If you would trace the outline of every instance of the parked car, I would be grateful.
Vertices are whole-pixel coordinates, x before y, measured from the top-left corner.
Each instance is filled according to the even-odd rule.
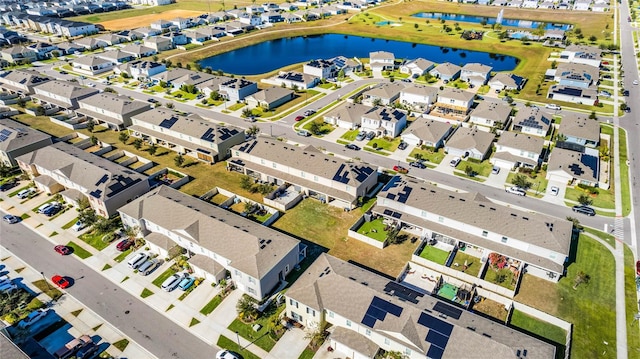
[[[450,162],[450,166],[452,167],[456,167],[461,161],[461,158],[459,157],[454,157]]]
[[[49,208],[58,203],[56,202],[48,202],[50,203],[46,203],[40,206],[37,210],[38,213],[42,214]]]
[[[496,166],[493,166],[492,170],[492,174],[499,174],[500,170],[500,167]]]
[[[159,262],[152,258],[150,258],[142,264],[138,269],[138,273],[144,276],[148,275],[154,271],[158,266]]]
[[[624,90],[623,92],[623,96],[627,96],[628,98],[629,94],[629,90]]]
[[[369,131],[366,136],[367,141],[368,140],[373,140],[371,139],[375,138],[375,132],[371,131]]]
[[[129,259],[127,263],[130,268],[135,270],[137,269],[147,260],[148,256],[146,253],[142,252],[137,252],[139,253],[136,253]]]
[[[62,210],[63,207],[59,204],[54,204],[46,209],[43,213],[44,214],[49,217],[51,217],[55,215]]]
[[[521,188],[516,186],[512,186],[505,189],[506,192],[508,193],[515,194],[520,196],[524,196],[526,195],[526,191]]]
[[[306,110],[303,114],[305,116],[310,116],[316,113],[316,111],[312,109],[308,109],[310,110]]]
[[[561,110],[561,107],[555,104],[547,104],[546,103],[545,108],[553,110]]]
[[[593,208],[583,205],[574,205],[572,209],[574,212],[584,214],[590,216],[595,216],[596,214],[595,210]]]
[[[164,281],[161,286],[162,289],[168,292],[170,292],[174,290],[180,283],[184,277],[184,273],[175,273]]]
[[[71,249],[68,247],[64,245],[56,245],[54,248],[55,251],[61,255],[67,255],[71,253]]]
[[[79,231],[85,228],[86,226],[87,225],[80,221],[78,221],[70,228],[74,231]]]
[[[405,168],[401,166],[397,165],[393,167],[393,170],[399,173],[405,174],[408,173],[408,169]]]
[[[297,135],[305,137],[310,137],[311,135],[311,133],[309,131],[305,130],[299,130],[298,132],[297,130]]]
[[[234,353],[227,350],[220,350],[222,351],[218,351],[216,355],[216,359],[240,359],[242,358],[238,355]]]
[[[181,280],[178,286],[181,290],[185,291],[189,289],[194,283],[195,282],[195,278],[190,276],[186,276],[185,278]]]
[[[417,168],[424,169],[427,167],[421,162],[417,161],[413,161],[409,163],[409,166],[415,167]]]
[[[19,222],[19,218],[13,215],[9,214],[3,216],[3,220],[8,223],[11,224],[13,224]]]
[[[17,197],[20,199],[25,199],[34,193],[35,193],[35,189],[32,187],[31,187],[18,192]]]
[[[121,241],[116,245],[116,249],[121,252],[128,250],[133,244],[135,242],[128,239],[125,239]]]
[[[64,289],[69,287],[70,286],[70,282],[64,277],[59,275],[54,275],[51,279],[54,284],[60,288]]]
[[[349,144],[345,145],[346,148],[351,150],[358,151],[361,149],[360,147],[354,144]]]
[[[403,141],[402,140],[398,146],[398,149],[403,150],[405,150],[408,146],[409,145],[405,142]]]
[[[550,191],[551,195],[556,196],[557,196],[559,192],[559,188],[556,186],[551,186]]]
[[[147,100],[149,103],[153,103],[154,104],[159,102],[159,101],[153,98],[150,98]]]
[[[83,335],[79,338],[74,339],[67,343],[61,348],[54,353],[54,357],[58,359],[65,359],[70,357],[75,354],[78,350],[91,343],[93,343],[92,339],[87,335]]]
[[[79,349],[75,355],[76,359],[86,359],[94,357],[94,355],[98,352],[100,347],[92,342],[91,342]]]
[[[638,85],[639,84],[638,80],[634,80],[633,83],[633,85]]]
[[[640,260],[636,262],[636,274],[640,276]]]
[[[296,122],[298,122],[304,119],[306,117],[304,116],[297,116],[295,119]]]
[[[32,325],[47,315],[48,311],[43,309],[39,309],[32,312],[26,317],[21,321],[18,323],[18,327],[21,328],[26,328]]]
[[[360,141],[364,140],[366,136],[366,132],[364,131],[360,131],[356,137],[355,139],[358,141]]]
[[[59,73],[63,75],[67,75],[69,73],[65,71],[60,71]]]
[[[3,192],[4,192],[16,186],[17,184],[17,182],[16,181],[12,179],[7,181],[1,185],[0,186],[0,191]]]
[[[611,97],[611,93],[610,93],[607,91],[603,90],[598,93],[599,96],[607,97]]]

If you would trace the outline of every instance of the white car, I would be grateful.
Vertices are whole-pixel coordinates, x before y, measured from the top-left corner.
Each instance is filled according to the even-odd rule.
[[[555,104],[547,104],[546,103],[545,108],[553,110],[561,110],[561,107]]]
[[[184,277],[184,273],[175,273],[164,281],[161,286],[162,289],[168,292],[170,292],[176,288]]]
[[[18,327],[23,328],[30,326],[41,319],[47,315],[48,311],[43,309],[39,309],[37,310],[32,312],[18,324]]]
[[[78,221],[70,228],[74,231],[79,231],[85,228],[86,226],[83,222],[79,221]]]
[[[216,355],[216,359],[240,359],[240,357],[234,353],[231,352],[227,350],[220,350]]]
[[[35,193],[35,189],[31,187],[20,191],[17,195],[17,197],[21,199],[25,199],[31,195],[31,194]]]
[[[550,191],[551,189],[551,195],[556,196],[557,196],[559,192],[559,188],[555,186],[551,186]]]
[[[461,162],[461,158],[460,157],[456,157],[454,158],[450,161],[450,165],[451,167],[455,167]]]
[[[526,194],[526,192],[522,189],[521,188],[516,186],[512,186],[505,189],[506,192],[508,193],[515,194],[521,196],[525,196]]]

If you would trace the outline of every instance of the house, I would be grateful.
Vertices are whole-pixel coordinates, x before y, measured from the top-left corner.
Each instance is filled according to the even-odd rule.
[[[451,302],[442,300],[362,267],[355,263],[344,261],[323,252],[285,293],[285,315],[311,331],[329,326],[333,329],[327,339],[332,350],[331,357],[365,358],[384,357],[380,353],[398,352],[406,359],[441,358],[461,358],[469,356],[469,346],[473,347],[473,358],[478,359],[487,359],[496,357],[517,357],[517,353],[527,352],[528,357],[549,358],[555,356],[555,347],[524,333],[469,311],[452,306]]]
[[[233,78],[224,82],[219,85],[219,94],[229,101],[239,101],[244,100],[244,98],[258,91],[257,83],[252,81],[237,78]]]
[[[601,56],[602,50],[596,47],[584,45],[575,45],[573,44],[566,47],[560,54],[560,59],[569,62],[583,64],[592,66],[600,68],[602,58]]]
[[[385,82],[377,85],[367,90],[362,93],[362,103],[372,106],[377,105],[390,105],[394,102],[399,98],[401,92],[405,87],[402,83],[396,82]]]
[[[165,20],[160,19],[151,23],[150,26],[151,29],[158,30],[163,32],[165,31],[169,31],[169,28],[173,25],[172,22]]]
[[[151,77],[155,83],[164,82],[168,85],[172,87],[176,87],[173,82],[181,78],[187,78],[185,77],[195,76],[200,74],[207,75],[207,74],[194,71],[183,68],[171,68],[164,71],[159,72]]]
[[[51,80],[43,83],[34,87],[35,94],[31,98],[38,100],[38,102],[44,105],[49,104],[65,109],[75,109],[79,108],[79,100],[80,100],[93,95],[99,92],[99,89],[85,87],[81,86],[76,83],[58,80]]]
[[[118,209],[133,199],[149,191],[150,185],[148,177],[121,165],[65,142],[58,142],[15,158],[21,169],[33,179],[37,188],[49,194],[60,193],[67,202],[75,205],[80,198],[88,199],[90,206],[99,216],[108,217],[116,213]]]
[[[321,79],[326,79],[335,77],[337,73],[336,65],[332,61],[328,60],[316,59],[318,60],[313,60],[303,65],[303,73],[311,75],[317,77]]]
[[[110,45],[106,42],[98,39],[99,38],[88,37],[84,37],[74,41],[76,45],[84,47],[84,49],[90,51],[95,50],[99,48],[104,48]]]
[[[515,116],[513,120],[512,130],[541,137],[545,137],[549,131],[551,125],[552,119],[550,115],[544,112],[538,107],[531,106],[520,109]]]
[[[71,63],[73,71],[93,76],[112,70],[115,65],[115,63],[111,61],[97,56],[91,55],[79,57],[73,59]]]
[[[15,158],[49,145],[53,143],[50,135],[44,133],[7,118],[2,118],[0,121],[0,162],[3,166],[12,167],[17,165]]]
[[[399,102],[404,105],[410,106],[422,110],[427,110],[436,101],[438,90],[438,88],[430,86],[419,84],[413,84],[401,90],[399,98]]]
[[[570,63],[559,63],[555,72],[554,81],[559,82],[559,85],[572,87],[585,88],[585,89],[597,84],[599,80],[599,68],[584,64]]]
[[[407,122],[407,115],[402,111],[387,107],[374,107],[369,111],[362,115],[361,128],[366,131],[371,131],[375,132],[377,136],[388,136],[393,138],[398,136],[406,126]]]
[[[129,44],[122,48],[121,49],[122,52],[130,53],[131,54],[137,58],[147,57],[150,56],[157,54],[157,50],[145,46],[133,44]]]
[[[145,102],[131,100],[129,97],[106,92],[102,92],[79,100],[79,107],[76,111],[77,114],[86,116],[88,120],[93,121],[98,124],[103,124],[110,129],[118,131],[124,129],[132,124],[131,117],[137,114],[147,111],[151,108],[150,104]]]
[[[270,87],[259,91],[246,97],[245,100],[249,106],[260,107],[266,110],[271,110],[276,108],[285,103],[289,102],[295,98],[295,92],[292,90],[280,87]]]
[[[392,53],[384,51],[369,52],[369,65],[374,74],[379,73],[383,71],[393,70],[395,67],[395,55]]]
[[[558,130],[558,137],[562,137],[557,141],[578,145],[582,147],[598,148],[600,139],[600,127],[598,121],[576,113],[568,113],[563,118]],[[569,147],[564,147],[562,148],[573,149]]]
[[[31,48],[25,46],[19,45],[14,45],[8,48],[4,48],[0,50],[0,55],[2,59],[8,63],[13,64],[28,64],[33,62],[37,60],[37,54],[35,50]]]
[[[489,78],[491,73],[492,67],[483,64],[477,63],[466,63],[462,68],[460,74],[460,79],[469,83],[477,87],[485,85]]]
[[[35,51],[38,59],[47,59],[53,57],[57,57],[53,53],[55,50],[59,57],[61,53],[56,45],[44,42],[37,42],[34,44],[28,46]]]
[[[421,253],[423,246],[429,244],[441,244],[451,249],[458,248],[462,241],[467,248],[474,248],[480,267],[486,262],[490,253],[494,252],[513,260],[518,274],[526,273],[542,279],[557,282],[565,273],[565,268],[573,243],[573,223],[565,219],[539,213],[534,213],[495,203],[478,192],[459,192],[407,177],[396,176],[378,193],[376,206],[372,209],[373,213],[380,215],[391,223],[395,222],[402,227],[412,227],[425,241],[416,252]],[[474,284],[482,286],[481,279],[475,279]]]
[[[472,106],[475,94],[471,92],[455,88],[445,87],[438,95],[437,100],[434,106],[436,114],[432,112],[433,115],[446,117],[461,118],[465,118]]]
[[[120,35],[114,34],[104,34],[97,37],[96,38],[97,40],[102,41],[106,43],[111,46],[122,43],[127,41],[129,40],[125,37]]]
[[[55,24],[55,31],[50,31],[63,36],[69,37],[86,36],[95,34],[99,31],[95,24],[73,21],[61,21]]]
[[[172,32],[170,32],[163,35],[162,37],[170,40],[174,46],[181,45],[185,45],[189,43],[189,42],[186,35],[182,32],[176,31]]]
[[[495,102],[481,101],[476,108],[471,111],[470,115],[469,122],[478,125],[490,127],[494,127],[500,129],[508,128],[512,108],[506,104]]]
[[[296,88],[301,89],[306,89],[314,87],[320,82],[320,78],[312,75],[293,71],[286,72],[281,72],[272,79],[276,85],[284,86],[292,89]]]
[[[229,275],[238,290],[258,300],[268,297],[282,286],[286,278],[306,255],[306,246],[292,237],[257,223],[226,210],[168,187],[162,186],[135,200],[119,210],[123,225],[128,228],[138,227],[151,250],[163,257],[167,256],[169,249],[177,245],[187,250],[188,260],[197,276],[218,283]]]
[[[538,9],[538,0],[524,0],[522,4],[522,8]]]
[[[596,12],[604,12],[609,11],[610,7],[608,4],[604,4],[603,3],[599,4],[593,4],[591,7],[591,11]]]
[[[573,185],[580,184],[595,187],[609,188],[607,174],[602,182],[600,179],[600,162],[598,150],[588,148],[583,152],[578,152],[562,148],[556,148],[550,153],[547,169],[547,180],[560,183],[569,183]]]
[[[160,35],[162,32],[161,30],[149,28],[150,27],[140,27],[142,28],[137,28],[133,30],[130,36],[133,38],[138,39],[143,39],[149,37]]]
[[[444,142],[451,132],[454,127],[450,124],[445,122],[437,121],[423,117],[418,117],[401,135],[402,140],[409,145],[414,146],[424,146],[436,150],[444,146]]]
[[[493,133],[479,130],[475,128],[458,127],[451,137],[446,141],[445,150],[448,154],[464,158],[468,157],[482,162],[490,154],[495,136]]]
[[[493,165],[510,170],[514,168],[521,167],[534,168],[542,163],[541,155],[544,148],[545,140],[540,137],[514,132],[504,131],[496,143],[496,147],[495,152],[490,161]]]
[[[28,42],[28,39],[24,37],[20,34],[18,32],[14,31],[4,28],[0,28],[0,45],[10,45],[17,44],[25,42]]]
[[[417,58],[417,59],[406,62],[400,66],[400,73],[408,74],[413,77],[417,77],[422,76],[435,67],[435,63],[432,62],[423,58]]]
[[[553,85],[548,89],[547,98],[555,100],[593,106],[598,103],[597,91],[595,87],[587,88],[582,88],[560,85]]]
[[[74,43],[66,43],[62,42],[64,43],[58,43],[57,46],[60,51],[65,55],[72,55],[83,51],[86,49],[82,46]]]
[[[545,31],[543,38],[550,40],[564,42],[566,38],[566,34],[564,30],[558,29],[550,29]]]
[[[448,62],[446,62],[436,66],[436,67],[430,70],[429,73],[431,75],[442,80],[452,81],[458,78],[462,69],[460,66],[455,65]]]
[[[242,14],[238,20],[242,24],[248,25],[252,27],[256,27],[262,25],[263,21],[260,15],[254,15],[246,13]]]
[[[15,69],[17,70],[10,71],[0,76],[0,88],[1,88],[12,93],[18,93],[26,95],[34,93],[34,87],[50,80],[50,78],[41,74],[36,71],[28,69]]]
[[[591,4],[591,0],[576,0],[573,5],[573,6],[572,10],[579,11],[588,11]]]
[[[146,38],[143,44],[147,47],[152,49],[158,52],[170,50],[174,48],[174,43],[170,38],[163,36],[158,36],[156,37]]]
[[[134,60],[135,58],[133,54],[124,52],[119,50],[111,50],[96,54],[95,56],[106,60],[110,61],[115,64],[120,64],[128,62]]]
[[[261,23],[274,23],[283,22],[284,20],[283,15],[276,11],[267,11],[269,12],[265,12],[260,15]]]
[[[121,65],[114,69],[115,74],[125,73],[135,79],[149,79],[153,76],[166,71],[167,70],[165,64],[160,63],[151,61],[138,60],[138,61],[129,62]]]
[[[356,162],[325,154],[311,145],[302,147],[297,146],[275,140],[260,137],[254,140],[235,146],[231,149],[232,159],[226,162],[228,168],[259,180],[277,184],[279,193],[287,193],[297,203],[304,195],[336,207],[353,209],[358,202],[358,198],[364,196],[376,186],[378,174],[377,168],[367,164]]]
[[[362,116],[366,113],[372,110],[372,107],[356,103],[344,102],[323,115],[324,121],[341,128],[345,128],[351,130],[358,128],[362,121]]]
[[[228,155],[231,147],[244,142],[246,133],[242,129],[232,126],[221,125],[213,121],[204,119],[196,115],[184,116],[170,109],[158,107],[148,111],[131,116],[132,125],[128,128],[131,135],[144,140],[172,150],[176,152],[207,163],[214,163],[224,160]]]

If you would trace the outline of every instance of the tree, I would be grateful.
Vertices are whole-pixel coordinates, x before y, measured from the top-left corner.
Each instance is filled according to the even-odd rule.
[[[98,144],[99,140],[98,139],[95,135],[93,135],[90,137],[90,141],[94,146]]]
[[[120,139],[118,140],[124,144],[126,144],[130,137],[130,135],[125,131],[124,131],[120,133],[118,138]]]
[[[24,108],[26,105],[26,100],[24,98],[20,97],[17,101],[18,101],[17,104],[19,107]]]
[[[104,90],[104,92],[112,93],[117,94],[117,90],[116,92],[113,88],[109,87],[106,87]]]
[[[216,101],[220,100],[221,98],[221,96],[218,91],[212,91],[209,96],[211,100]]]
[[[470,177],[473,177],[475,174],[475,172],[471,166],[467,165],[465,168],[465,174]]]
[[[387,231],[386,241],[391,244],[394,244],[398,243],[400,230],[398,226],[393,226],[392,228]]]
[[[78,206],[78,211],[83,211],[89,208],[90,207],[90,203],[87,197],[83,196],[76,201],[77,208]]]
[[[593,43],[595,43],[597,41],[597,37],[595,35],[591,35],[589,38],[589,41]]]
[[[139,138],[135,138],[133,142],[133,145],[136,150],[140,150],[143,144],[143,140]]]
[[[419,26],[416,22],[414,25],[415,30],[416,29],[420,28],[419,27]]]
[[[573,288],[575,291],[579,285],[583,283],[588,284],[590,280],[590,276],[582,271],[579,271],[574,279],[574,283]]]
[[[157,145],[154,143],[153,143],[149,146],[148,150],[149,154],[153,155],[151,156],[155,155],[158,149]]]
[[[89,132],[92,133],[95,127],[95,124],[93,120],[88,120],[90,121],[87,121],[86,127]]]
[[[168,108],[171,109],[174,107],[174,104],[170,102],[168,102],[164,105]]]
[[[37,106],[34,111],[37,117],[38,116],[44,116],[46,113],[45,109],[41,106]]]
[[[79,211],[78,220],[81,222],[89,226],[93,225],[97,222],[98,218],[98,217],[93,209],[89,208]]]
[[[181,153],[177,153],[179,154],[174,158],[174,162],[177,167],[181,167],[184,165],[185,159],[182,155]]]
[[[260,132],[260,128],[258,126],[254,125],[251,126],[251,127],[246,130],[247,135],[251,136],[255,136],[256,135]]]
[[[317,121],[312,121],[309,128],[310,132],[316,135],[320,134],[322,128],[321,124]]]
[[[240,185],[242,189],[246,190],[250,190],[254,183],[251,177],[247,175],[243,175],[240,180]]]
[[[597,119],[597,116],[595,112],[596,111],[592,111],[590,115],[589,116],[590,119]]]
[[[518,174],[512,179],[511,183],[516,186],[522,188],[526,189],[530,187],[531,183],[528,181],[526,176],[524,175]]]
[[[578,198],[578,202],[582,205],[584,206],[588,206],[592,204],[593,201],[592,200],[588,195],[584,194],[580,194]]]
[[[257,309],[256,304],[254,299],[245,294],[241,298],[236,305],[236,309],[241,320],[247,322],[251,322],[255,321],[258,317],[259,313]]]
[[[309,346],[314,350],[318,348],[324,341],[327,338],[328,334],[326,330],[324,325],[321,325],[314,330],[306,333],[304,339],[309,340],[310,340]]]
[[[251,117],[253,114],[251,109],[247,108],[246,108],[242,110],[242,116],[246,118]]]
[[[130,240],[133,240],[137,237],[140,232],[140,228],[137,226],[129,227],[131,226],[125,226],[123,232],[126,237]]]

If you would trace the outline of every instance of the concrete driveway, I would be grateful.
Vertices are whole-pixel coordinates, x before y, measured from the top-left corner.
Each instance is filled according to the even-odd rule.
[[[297,359],[304,350],[309,342],[309,340],[305,339],[306,332],[301,329],[293,327],[285,332],[285,333],[272,349],[269,353],[270,357],[281,359]]]
[[[485,184],[494,187],[502,189],[504,188],[507,178],[510,172],[508,169],[502,168],[501,168],[499,173],[497,174],[490,174],[487,178],[487,180],[483,183]]]

